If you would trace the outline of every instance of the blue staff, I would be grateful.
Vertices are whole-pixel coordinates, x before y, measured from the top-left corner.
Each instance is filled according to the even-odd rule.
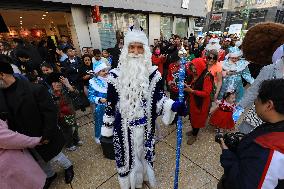
[[[182,43],[182,46],[178,53],[180,58],[180,61],[179,78],[178,86],[179,90],[179,101],[182,102],[183,102],[184,98],[184,87],[185,71],[186,57],[185,59],[186,54],[186,50],[184,48]],[[177,127],[177,140],[176,157],[176,161],[175,176],[174,185],[174,189],[178,189],[179,173],[180,154],[180,150],[182,141],[182,116],[178,116]]]

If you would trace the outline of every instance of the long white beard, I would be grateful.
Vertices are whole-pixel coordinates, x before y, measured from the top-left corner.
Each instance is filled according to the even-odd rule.
[[[219,51],[221,49],[221,45],[217,43],[216,43],[213,45],[209,43],[209,44],[206,45],[206,50],[210,51],[211,50],[215,50]]]
[[[149,74],[150,76],[148,65],[147,67],[146,61],[143,55],[136,56],[129,54],[126,59],[119,67],[120,74],[118,78],[118,86],[120,93],[120,104],[119,109],[122,116],[126,116],[127,119],[131,121],[132,120],[143,117],[145,114],[143,104],[143,99],[148,99],[149,95]]]

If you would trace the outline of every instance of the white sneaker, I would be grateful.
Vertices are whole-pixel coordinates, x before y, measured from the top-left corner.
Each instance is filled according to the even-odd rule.
[[[77,149],[76,146],[72,146],[68,148],[66,148],[66,150],[71,151],[75,151]]]
[[[98,144],[101,144],[99,138],[95,138],[95,142]]]

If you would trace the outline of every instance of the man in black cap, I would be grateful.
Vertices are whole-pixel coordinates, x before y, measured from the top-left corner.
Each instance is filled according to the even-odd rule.
[[[9,129],[33,137],[42,137],[41,142],[42,145],[36,146],[34,150],[46,163],[60,155],[60,159],[64,156],[61,152],[65,142],[62,134],[57,125],[57,109],[53,103],[49,93],[43,85],[35,84],[24,80],[18,79],[13,76],[13,70],[11,65],[12,59],[5,55],[0,55],[0,113],[5,116],[9,124]],[[72,181],[74,175],[72,163],[69,169],[65,169],[65,181],[69,183]],[[50,185],[56,176],[53,171],[53,175],[47,175],[47,185]],[[66,160],[66,164],[70,164],[70,163]]]

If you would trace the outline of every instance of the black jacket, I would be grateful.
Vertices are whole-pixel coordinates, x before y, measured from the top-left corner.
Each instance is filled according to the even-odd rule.
[[[15,83],[7,89],[0,89],[0,112],[7,112],[7,114],[9,129],[13,130],[31,137],[42,137],[49,140],[48,144],[37,146],[35,149],[42,157],[45,161],[49,161],[58,154],[60,153],[65,143],[64,138],[57,124],[57,109],[52,100],[50,95],[45,87],[42,85],[30,83],[26,81],[17,79]]]
[[[236,152],[233,152],[229,150],[223,150],[221,157],[221,164],[224,169],[224,174],[223,185],[225,189],[256,189],[260,188],[279,189],[284,189],[284,121],[273,124],[267,123],[260,126],[253,131],[241,140]]]

